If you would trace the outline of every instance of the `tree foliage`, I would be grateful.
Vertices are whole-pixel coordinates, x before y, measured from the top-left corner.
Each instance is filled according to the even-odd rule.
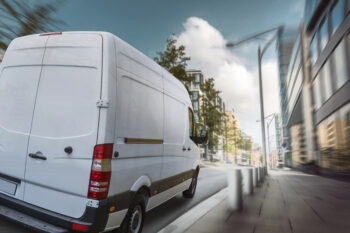
[[[17,37],[31,34],[57,30],[59,25],[65,24],[64,22],[55,18],[54,18],[53,14],[57,9],[63,2],[63,0],[30,6],[24,1],[18,1],[0,0],[0,48],[5,51],[10,41]]]
[[[223,114],[221,111],[221,106],[217,103],[217,99],[220,92],[215,89],[214,79],[209,77],[201,86],[203,93],[201,97],[201,119],[203,124],[207,126],[208,130],[208,148],[211,150],[215,150],[218,145],[218,136],[223,134],[223,124],[222,120],[223,118]]]
[[[227,151],[232,154],[237,155],[237,151],[239,147],[241,147],[242,139],[239,128],[238,127],[236,124],[230,124],[229,120],[227,118],[226,127],[226,135]]]
[[[155,61],[160,65],[167,70],[172,74],[178,79],[184,83],[190,81],[192,81],[192,78],[187,75],[186,71],[187,61],[189,61],[191,57],[187,57],[185,51],[185,46],[182,45],[178,46],[176,45],[177,41],[174,37],[170,37],[167,39],[167,43],[166,48],[164,52],[157,52],[158,57],[154,58]]]

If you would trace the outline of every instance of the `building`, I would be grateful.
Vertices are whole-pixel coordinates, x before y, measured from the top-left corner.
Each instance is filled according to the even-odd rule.
[[[200,110],[201,102],[200,98],[203,94],[202,89],[201,91],[201,86],[205,81],[202,71],[198,70],[188,70],[187,73],[188,76],[193,77],[193,81],[185,84],[189,91],[190,97],[192,102],[194,113],[194,117],[196,122],[200,122]]]
[[[283,159],[285,163],[285,166],[292,167],[291,147],[290,134],[288,126],[287,128],[288,116],[288,111],[287,107],[288,103],[287,92],[287,73],[291,58],[292,50],[298,35],[297,30],[293,29],[285,30],[287,29],[283,28],[278,31],[277,40],[277,48],[279,67],[279,79],[280,99],[281,117],[282,123],[281,121],[282,127],[282,144],[284,145],[283,154],[284,154]]]
[[[283,130],[281,122],[281,117],[278,113],[274,114],[275,126],[275,133],[276,145],[276,149],[278,164],[279,165],[283,166],[284,164],[284,159],[283,152],[284,150],[283,145],[284,147],[283,140],[283,135],[282,130]]]
[[[302,45],[306,43],[301,37],[300,32],[293,46],[287,73],[285,77],[286,85],[286,108],[283,113],[286,119],[286,125],[290,133],[290,145],[291,165],[296,168],[301,166],[308,161],[314,160],[313,124],[312,117],[312,106],[310,89],[308,83],[308,77],[304,59]],[[308,148],[306,148],[306,141],[308,141]]]
[[[225,146],[226,142],[225,131],[224,133],[225,123],[225,105],[222,99],[219,94],[217,96],[215,106],[216,104],[217,108],[221,115],[221,125],[219,126],[222,130],[221,129],[222,133],[219,135],[217,135],[218,139],[218,144],[216,150],[216,156],[218,160],[222,161],[226,161],[227,159],[227,155]]]
[[[292,166],[301,167],[306,164],[315,163],[324,171],[346,170],[350,172],[350,85],[349,81],[350,69],[350,1],[344,0],[308,0],[305,6],[305,21],[294,44],[285,78],[285,86],[286,108],[282,109],[283,114],[282,121],[285,125],[284,116],[286,120],[286,126],[290,129]]]
[[[251,159],[251,165],[256,166],[263,166],[263,159],[262,150],[259,144],[255,143],[254,142],[252,146]]]
[[[313,100],[313,108],[314,130],[318,149],[317,162],[324,170],[345,170],[350,171],[350,84],[349,79],[350,69],[350,38],[349,34],[350,26],[350,1],[346,0],[312,0],[306,1],[305,12],[305,23],[306,33],[308,40],[309,67],[308,68],[310,77],[309,82],[311,89]]]
[[[291,141],[291,145],[292,161],[293,167],[297,168],[303,165],[307,161],[307,157],[305,149],[305,144],[304,135],[305,137],[304,130],[304,125],[301,123],[293,125],[290,129]]]
[[[193,107],[194,113],[194,117],[197,124],[202,124],[203,120],[201,116],[201,110],[202,102],[205,97],[205,93],[202,91],[201,86],[205,82],[205,78],[201,70],[189,70],[186,71],[188,76],[193,77],[193,81],[185,83],[185,85],[189,92]],[[218,144],[216,148],[212,151],[213,159],[223,161],[227,159],[226,149],[225,151],[226,138],[222,129],[222,133],[218,134],[219,135],[215,134],[218,140]],[[215,99],[212,100],[213,106],[216,106],[217,111],[222,115],[221,120],[221,124],[217,127],[224,129],[225,125],[225,104],[219,94],[217,94]],[[207,155],[207,149],[201,146],[200,151],[201,149],[201,158],[205,159],[209,159]]]

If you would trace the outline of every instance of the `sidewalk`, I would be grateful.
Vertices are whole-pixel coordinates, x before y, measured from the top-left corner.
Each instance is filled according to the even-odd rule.
[[[269,175],[261,186],[256,188],[253,196],[244,196],[244,208],[242,212],[228,212],[227,205],[226,193],[218,202],[218,197],[212,196],[217,199],[217,204],[206,213],[190,224],[188,228],[182,232],[191,233],[284,233],[350,233],[350,184],[345,182],[330,179],[318,176],[310,175],[293,171],[271,171]],[[169,233],[174,231],[168,230],[163,231]]]

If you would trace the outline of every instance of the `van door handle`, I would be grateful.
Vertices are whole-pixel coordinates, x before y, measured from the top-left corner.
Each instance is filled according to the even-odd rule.
[[[47,157],[43,156],[43,154],[39,152],[35,153],[29,153],[29,155],[28,156],[34,159],[48,160],[47,159]]]

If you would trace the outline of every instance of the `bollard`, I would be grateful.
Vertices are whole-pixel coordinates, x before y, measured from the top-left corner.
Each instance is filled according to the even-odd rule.
[[[252,167],[253,182],[253,187],[256,187],[257,185],[257,180],[256,171],[255,167]]]
[[[259,184],[261,182],[261,178],[260,167],[255,168],[257,169],[257,183]]]
[[[254,168],[255,172],[256,186],[258,186],[259,182],[259,176],[258,171],[258,167],[256,167]]]
[[[243,185],[243,194],[246,194],[253,195],[253,169],[251,168],[244,168],[243,170],[242,168]]]
[[[262,171],[261,167],[257,168],[259,169],[259,183],[262,183]]]
[[[242,180],[242,174],[240,169],[231,169],[229,170],[228,171],[228,206],[230,211],[240,211],[243,209]]]
[[[260,178],[260,182],[263,183],[264,181],[265,174],[264,173],[264,167],[260,167],[260,174],[261,174]]]

